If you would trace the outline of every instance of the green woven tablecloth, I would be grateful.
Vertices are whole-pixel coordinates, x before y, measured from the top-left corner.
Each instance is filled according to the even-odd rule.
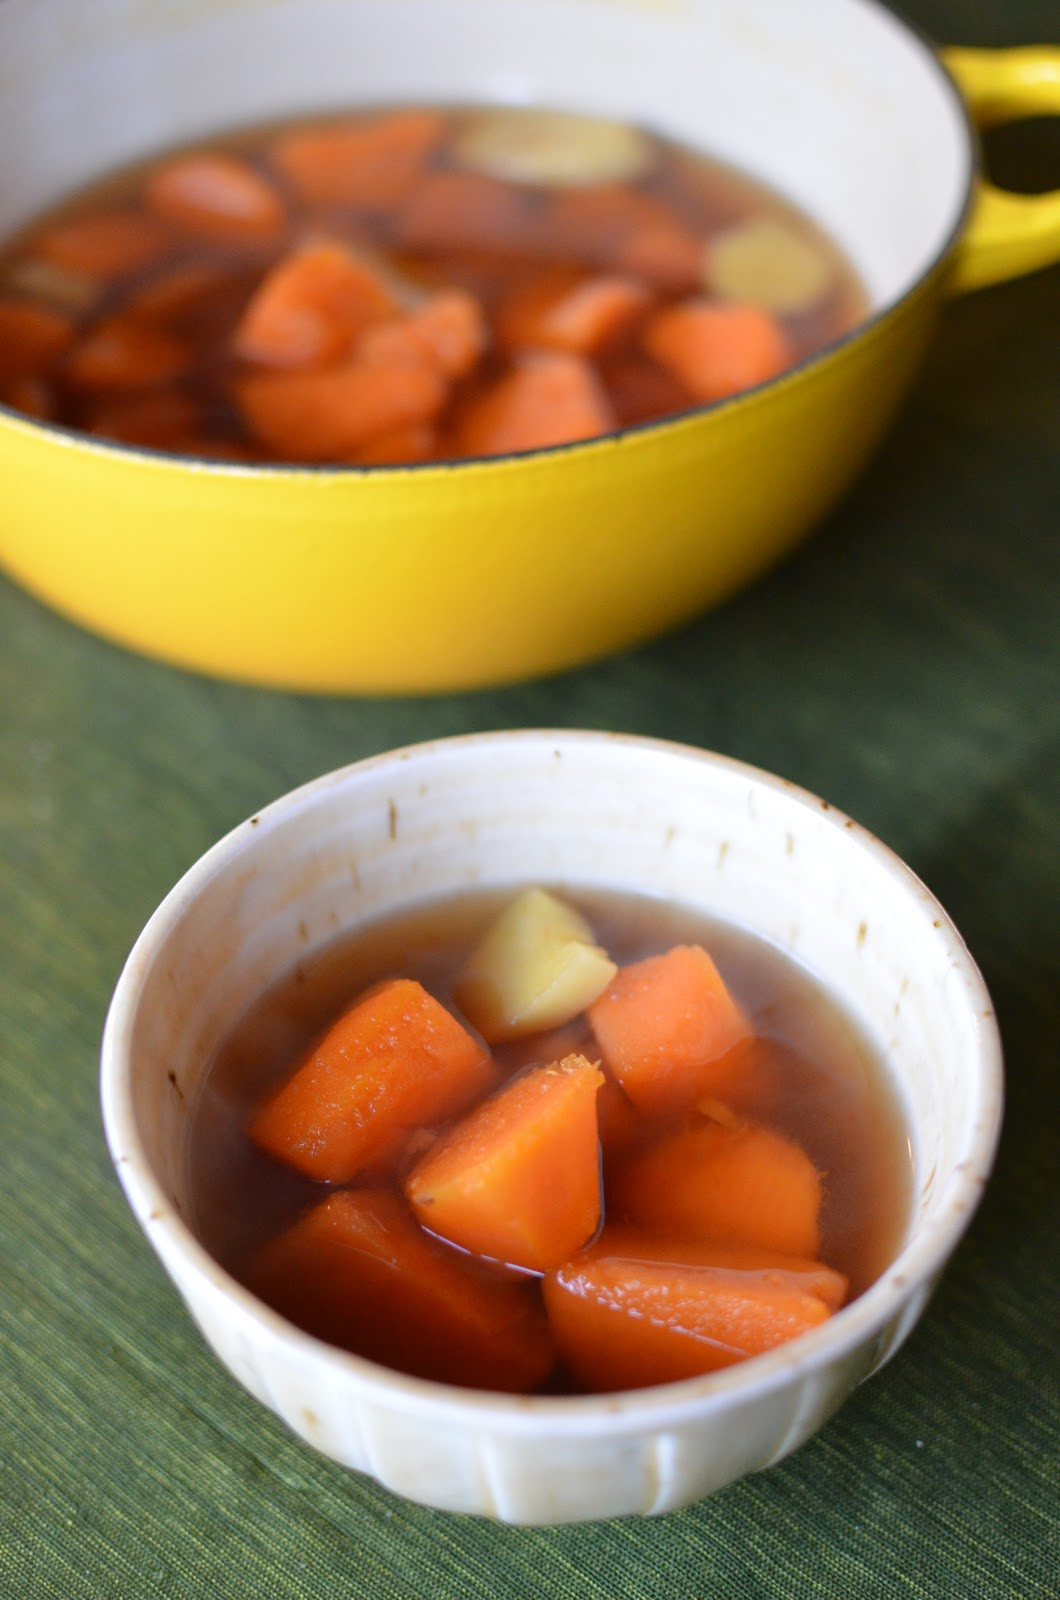
[[[552,682],[438,699],[311,699],[223,685],[140,661],[70,626],[0,582],[0,1592],[4,1600],[346,1600],[482,1600],[511,1597],[750,1600],[900,1596],[1027,1600],[1060,1592],[1057,1522],[1057,940],[1060,422],[1057,274],[1042,275],[953,304],[897,427],[847,502],[793,560],[725,609],[650,647]],[[644,732],[716,749],[784,774],[853,814],[902,854],[945,902],[982,966],[1003,1023],[1009,1084],[1007,1121],[995,1180],[926,1317],[902,1353],[806,1448],[772,1471],[665,1518],[523,1532],[413,1507],[311,1453],[229,1379],[206,1350],[129,1214],[105,1154],[97,1105],[97,1049],[105,1007],[127,949],[165,890],[220,833],[291,786],[356,758],[420,738],[516,724],[587,726]],[[1055,14],[1045,0],[916,0],[905,9],[933,36],[978,45],[1046,37]],[[1001,136],[991,149],[1006,178],[1057,182],[1055,130],[1039,123]]]

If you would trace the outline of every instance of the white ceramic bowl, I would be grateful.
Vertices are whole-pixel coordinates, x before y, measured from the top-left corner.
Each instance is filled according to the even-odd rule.
[[[534,1525],[669,1511],[778,1460],[807,1440],[908,1335],[975,1208],[991,1166],[1002,1113],[1001,1049],[988,993],[955,928],[922,883],[880,843],[830,806],[781,780],[719,756],[656,741],[597,733],[518,731],[440,741],[385,754],[324,777],[283,798],[234,830],[189,871],[156,912],[133,949],[112,1001],[103,1042],[103,1113],[110,1150],[135,1215],[209,1343],[236,1378],[314,1447],[407,1497],[434,1506]],[[621,1395],[580,1398],[511,1397],[460,1390],[406,1377],[319,1343],[267,1309],[211,1259],[187,1225],[185,1153],[189,1108],[221,1040],[247,1007],[304,954],[368,917],[472,886],[540,882],[661,894],[756,931],[820,977],[884,1057],[906,1110],[915,1167],[911,1220],[902,1252],[872,1288],[818,1330],[764,1357],[708,1377]]]

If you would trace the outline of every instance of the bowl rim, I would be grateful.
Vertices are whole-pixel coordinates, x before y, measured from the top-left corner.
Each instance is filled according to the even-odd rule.
[[[899,295],[868,312],[854,326],[772,377],[720,400],[698,403],[667,415],[611,430],[597,437],[493,455],[404,463],[377,464],[228,461],[96,436],[65,424],[31,416],[0,400],[0,424],[16,423],[63,446],[108,459],[139,461],[170,469],[190,469],[199,474],[256,479],[357,481],[363,478],[420,476],[502,468],[620,445],[626,441],[683,424],[698,423],[715,414],[753,403],[794,381],[812,377],[820,367],[874,336],[923,292],[943,272],[970,219],[981,158],[978,132],[968,105],[926,31],[887,0],[858,0],[859,4],[884,16],[918,47],[944,98],[948,98],[964,133],[964,169],[958,180],[960,196],[949,231]]]
[[[122,969],[106,1016],[101,1043],[100,1094],[105,1136],[112,1162],[135,1218],[177,1286],[192,1274],[223,1316],[253,1343],[263,1338],[288,1365],[323,1367],[351,1393],[385,1393],[390,1408],[450,1421],[471,1412],[501,1433],[539,1432],[543,1423],[556,1437],[601,1430],[622,1433],[726,1410],[752,1394],[763,1396],[782,1387],[792,1376],[808,1377],[843,1360],[884,1329],[919,1292],[925,1299],[971,1221],[991,1172],[1001,1131],[1004,1093],[1002,1047],[991,998],[980,972],[954,923],[935,896],[905,862],[860,823],[794,782],[721,753],[651,736],[583,729],[518,728],[450,736],[397,747],[329,771],[285,793],[231,829],[193,863],[166,895],[139,934]],[[957,978],[970,1016],[975,1018],[977,1118],[949,1181],[946,1209],[916,1229],[877,1280],[820,1327],[753,1360],[702,1376],[636,1390],[576,1396],[507,1395],[416,1378],[332,1346],[301,1330],[257,1299],[216,1261],[182,1218],[152,1169],[138,1132],[132,1094],[131,1038],[144,982],[165,939],[208,881],[251,846],[261,827],[285,819],[331,789],[434,753],[493,748],[503,742],[588,746],[620,743],[635,751],[702,763],[771,790],[831,825],[850,847],[867,852],[921,904]],[[889,1340],[876,1367],[897,1346]]]

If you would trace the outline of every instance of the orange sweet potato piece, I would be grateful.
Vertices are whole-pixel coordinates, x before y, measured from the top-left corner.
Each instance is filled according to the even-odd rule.
[[[431,460],[438,452],[438,432],[429,422],[398,427],[370,439],[353,454],[352,461],[356,464],[365,466],[406,465]]]
[[[650,288],[672,294],[692,291],[702,282],[702,245],[695,235],[676,220],[670,209],[655,196],[623,183],[602,183],[565,190],[550,196],[543,208],[529,248],[538,256],[569,261],[638,279]]]
[[[339,1190],[302,1216],[292,1228],[260,1250],[248,1269],[249,1286],[275,1309],[316,1336],[375,1361],[432,1381],[516,1393],[533,1391],[549,1373],[554,1359],[546,1320],[530,1286],[500,1280],[423,1233],[394,1193],[382,1189]]]
[[[0,402],[30,417],[40,420],[50,420],[56,416],[55,397],[51,386],[45,379],[30,377],[14,377],[6,380],[0,380]]]
[[[47,372],[72,339],[75,330],[70,320],[56,311],[16,297],[1,297],[0,302],[0,379],[38,377]]]
[[[603,364],[601,374],[620,426],[632,426],[688,409],[696,403],[674,376],[640,352],[631,351]]]
[[[299,462],[348,460],[373,439],[397,429],[432,421],[442,409],[449,389],[434,360],[423,358],[388,365],[355,357],[344,365],[319,371],[254,374],[235,384],[238,401],[251,432],[279,458]]]
[[[359,343],[357,353],[364,359],[385,363],[427,359],[434,362],[442,374],[453,379],[467,376],[477,364],[487,344],[488,330],[481,306],[475,298],[462,290],[445,290],[432,295],[420,306],[406,315],[371,327]]]
[[[435,294],[409,318],[415,334],[432,353],[443,371],[450,378],[464,378],[474,369],[485,350],[489,340],[489,332],[481,305],[475,297],[460,289],[452,289]]]
[[[647,352],[675,376],[694,398],[703,402],[717,401],[772,378],[792,363],[793,351],[779,323],[770,313],[756,306],[694,298],[657,312],[649,321],[642,337]]]
[[[346,247],[331,242],[303,248],[281,260],[265,277],[246,308],[233,336],[233,347],[240,357],[269,366],[306,368],[325,365],[347,354],[359,334],[375,321],[394,314],[397,309],[395,298],[379,271]]]
[[[647,288],[632,279],[616,276],[571,274],[563,272],[545,272],[516,284],[498,309],[496,323],[501,342],[512,348],[547,348],[593,357],[615,347],[628,338],[651,302]]]
[[[638,1226],[652,1228],[669,1237],[721,1241],[815,1259],[820,1249],[819,1216],[822,1194],[821,1177],[806,1154],[792,1141],[769,1128],[733,1119],[730,1123],[702,1119],[665,1135],[628,1158],[611,1176],[608,1186],[609,1213]]]
[[[699,285],[702,275],[702,246],[694,236],[672,219],[635,228],[616,250],[614,260],[616,268],[665,293],[689,293]]]
[[[386,1161],[402,1145],[411,1127],[448,1120],[494,1086],[494,1071],[487,1049],[416,981],[397,978],[374,986],[333,1023],[284,1085],[259,1110],[249,1130],[258,1146],[312,1178],[346,1184],[361,1170]]]
[[[544,1299],[557,1348],[582,1385],[596,1392],[631,1389],[699,1376],[768,1351],[820,1325],[841,1305],[847,1290],[846,1278],[819,1263],[768,1251],[661,1240],[652,1232],[609,1225],[592,1245],[543,1281]]]
[[[528,352],[511,369],[469,401],[455,424],[458,449],[467,456],[488,456],[547,447],[592,438],[614,430],[615,420],[607,396],[593,368],[581,358],[565,352]]]
[[[535,253],[610,271],[620,270],[621,254],[635,237],[651,230],[675,228],[670,211],[654,197],[624,183],[603,183],[558,191],[549,197],[540,215],[533,242]]]
[[[272,163],[304,203],[314,206],[347,206],[369,210],[385,210],[399,203],[413,185],[444,135],[447,121],[442,114],[428,110],[410,110],[391,113],[363,120],[298,131],[280,137],[273,148]]]
[[[201,407],[188,395],[176,388],[162,388],[129,395],[116,395],[91,411],[87,426],[93,434],[132,444],[171,450],[180,449],[184,440],[195,431],[201,421]]]
[[[161,164],[148,178],[144,195],[151,210],[181,232],[197,239],[226,243],[269,243],[279,236],[285,221],[285,207],[275,187],[248,162],[227,153],[197,153],[176,157]]]
[[[228,288],[231,281],[230,274],[221,268],[198,263],[187,263],[162,271],[137,288],[125,300],[125,308],[139,319],[169,323],[187,316]]]
[[[461,251],[516,251],[530,240],[533,229],[533,209],[526,195],[512,185],[478,173],[453,170],[429,171],[414,188],[393,221],[393,238],[398,247],[418,252]]]
[[[709,954],[700,946],[677,945],[666,952],[620,969],[604,994],[588,1008],[589,1021],[605,1063],[636,1107],[649,1114],[688,1109],[704,1096],[724,1097],[726,1082],[740,1075],[753,1033],[748,1019],[730,994]]]
[[[594,1234],[600,1222],[599,1154],[595,1100],[603,1074],[584,1057],[575,1055],[518,1076],[441,1137],[409,1173],[404,1188],[416,1216],[427,1229],[466,1250],[539,1273],[557,1267]]]
[[[64,376],[69,383],[83,390],[130,390],[169,383],[189,368],[193,359],[192,351],[183,341],[128,314],[119,313],[93,326],[73,348],[65,363]]]
[[[161,258],[170,246],[170,236],[164,224],[152,215],[130,211],[109,210],[72,217],[47,225],[33,239],[34,254],[53,265],[94,280],[113,278],[145,268]]]
[[[643,1137],[643,1122],[635,1107],[613,1077],[605,1073],[597,1098],[597,1111],[599,1134],[605,1165],[605,1171],[609,1169],[612,1162],[620,1158]]]

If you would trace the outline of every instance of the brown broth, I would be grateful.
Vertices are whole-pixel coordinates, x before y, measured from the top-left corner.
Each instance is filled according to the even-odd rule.
[[[233,460],[297,460],[378,465],[374,437],[346,450],[286,451],[254,430],[236,388],[241,378],[262,369],[233,352],[232,337],[255,290],[271,267],[308,242],[325,238],[369,254],[413,297],[450,288],[464,289],[478,299],[489,331],[487,348],[473,371],[450,382],[443,409],[422,423],[430,442],[406,442],[404,460],[443,459],[494,452],[469,444],[461,428],[475,402],[512,368],[513,355],[498,339],[493,317],[514,286],[539,273],[638,273],[611,259],[603,236],[559,248],[542,222],[559,191],[528,184],[505,184],[524,201],[532,226],[511,239],[454,238],[434,248],[402,236],[402,211],[305,202],[271,160],[278,137],[367,122],[378,113],[348,113],[239,130],[124,169],[74,195],[33,223],[0,253],[0,302],[57,309],[74,324],[71,340],[48,361],[0,354],[0,401],[79,430],[138,445]],[[78,272],[40,275],[37,244],[55,225],[113,210],[143,217],[146,184],[175,155],[191,151],[237,155],[274,188],[283,203],[283,222],[275,236],[259,244],[207,242],[173,228],[165,255],[145,266],[100,276],[78,291]],[[831,286],[807,314],[778,317],[791,366],[850,331],[866,315],[867,298],[848,260],[810,220],[762,184],[670,141],[644,133],[652,156],[645,173],[623,185],[665,222],[704,244],[721,230],[749,218],[768,217],[783,223],[828,260]],[[71,363],[84,339],[115,315],[143,314],[142,297],[175,270],[203,268],[218,275],[217,289],[161,316],[150,314],[151,327],[192,346],[195,359],[175,376],[106,388],[70,379]],[[644,352],[641,319],[617,341],[585,358],[604,397],[604,419],[594,430],[608,432],[688,409],[703,401]],[[650,285],[654,313],[705,292],[694,275]],[[427,174],[454,168],[452,145],[445,140],[429,159]],[[445,112],[452,128],[467,110]],[[383,428],[380,440],[403,430]]]
[[[746,932],[659,899],[558,890],[588,917],[600,941],[622,965],[681,943],[703,943],[766,1047],[756,1102],[738,1108],[795,1140],[824,1175],[820,1259],[849,1277],[851,1297],[861,1293],[879,1276],[901,1246],[909,1214],[912,1164],[901,1108],[881,1064],[847,1016],[815,981],[780,952]],[[257,1150],[246,1131],[256,1106],[287,1076],[316,1037],[369,984],[385,976],[413,976],[450,1007],[457,970],[472,944],[508,897],[492,892],[432,905],[358,931],[305,958],[237,1023],[211,1066],[193,1111],[188,1157],[193,1226],[207,1248],[236,1278],[245,1278],[255,1250],[285,1229],[331,1187],[300,1176]],[[494,1050],[502,1069],[517,1070],[535,1058],[532,1041]],[[571,1383],[558,1373],[548,1388],[568,1393]]]

